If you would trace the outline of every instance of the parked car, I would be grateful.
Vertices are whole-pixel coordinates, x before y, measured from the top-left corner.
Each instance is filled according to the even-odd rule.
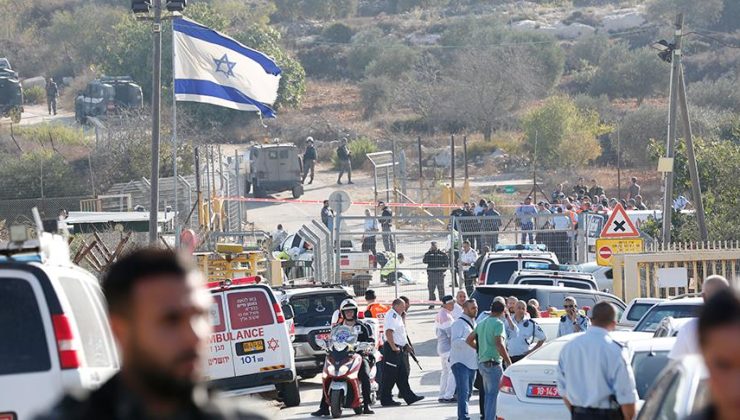
[[[504,284],[508,283],[513,273],[524,269],[527,262],[545,264],[559,264],[557,257],[554,253],[536,249],[525,249],[507,248],[488,253],[485,257],[480,266],[478,273],[478,285]]]
[[[536,285],[559,286],[590,290],[598,290],[598,285],[591,274],[562,271],[552,270],[553,271],[537,270],[521,270],[513,273],[508,284]]]
[[[571,415],[565,406],[557,388],[557,369],[559,356],[564,346],[579,334],[569,334],[547,343],[539,349],[505,370],[501,383],[497,403],[497,418],[505,420],[512,419],[532,419],[539,418],[551,420],[570,419]],[[648,390],[668,362],[667,354],[675,339],[671,338],[660,338],[662,339],[639,340],[634,343],[625,343],[629,350],[629,359],[635,373],[639,399],[644,397]]]
[[[594,262],[589,262],[575,266],[576,270],[580,272],[592,274],[598,285],[599,290],[607,290],[611,291],[614,289],[613,282],[613,270],[611,266],[601,266]]]
[[[654,298],[634,298],[627,306],[618,323],[619,327],[629,328],[632,329],[646,313],[646,312],[656,304],[665,300],[666,299]]]
[[[119,370],[119,358],[106,313],[106,305],[98,281],[93,275],[72,263],[66,239],[43,232],[40,240],[17,241],[11,246],[7,243],[0,244],[3,251],[0,257],[0,328],[4,338],[0,343],[0,419],[29,419],[47,409],[66,393],[90,391],[100,386]]]
[[[697,319],[693,317],[685,318],[674,318],[670,316],[663,319],[658,327],[654,333],[654,337],[676,337],[679,331],[684,325],[693,320]]]
[[[662,320],[667,317],[680,318],[684,318],[697,317],[700,310],[704,303],[702,298],[683,298],[667,300],[658,303],[649,309],[636,325],[634,331],[650,332],[654,333],[659,326]]]
[[[283,307],[288,306],[292,309],[296,333],[293,345],[295,355],[296,373],[304,379],[311,378],[322,372],[326,353],[319,344],[319,339],[324,341],[329,337],[331,330],[331,322],[334,311],[338,309],[342,301],[353,296],[347,290],[341,287],[311,287],[309,288],[289,288],[278,290],[277,295]]]
[[[209,285],[213,301],[211,309],[211,315],[213,330],[210,340],[210,354],[206,364],[206,375],[210,386],[234,396],[274,390],[278,390],[278,397],[289,407],[300,405],[300,396],[296,374],[295,356],[284,312],[272,289],[266,284],[255,284],[248,279],[233,280],[227,284]]]
[[[499,296],[506,297],[511,296],[515,296],[521,300],[527,301],[532,298],[537,299],[540,304],[541,309],[545,310],[550,307],[558,308],[562,308],[565,297],[572,296],[576,298],[578,305],[582,308],[586,307],[591,308],[597,303],[601,301],[607,301],[615,305],[620,317],[626,306],[618,297],[604,292],[566,287],[554,286],[512,285],[478,285],[472,295],[472,298],[476,299],[479,307],[481,311],[488,310],[494,297]]]
[[[648,394],[637,416],[637,420],[682,419],[705,408],[710,401],[710,391],[707,383],[708,375],[703,359],[698,355],[691,355],[670,363],[657,379]]]

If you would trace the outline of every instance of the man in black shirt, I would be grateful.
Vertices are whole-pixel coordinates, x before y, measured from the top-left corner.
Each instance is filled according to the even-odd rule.
[[[437,247],[437,242],[432,240],[430,249],[424,254],[423,263],[427,265],[428,288],[430,305],[429,310],[434,308],[433,302],[436,300],[435,291],[438,291],[440,300],[444,295],[444,280],[446,271],[449,267],[449,258],[446,252],[444,252]]]
[[[379,219],[381,226],[382,235],[384,247],[386,251],[395,252],[395,244],[391,232],[393,212],[384,202],[380,201],[377,206],[382,209],[381,216]]]

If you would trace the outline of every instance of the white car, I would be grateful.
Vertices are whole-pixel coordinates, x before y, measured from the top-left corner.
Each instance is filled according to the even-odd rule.
[[[637,420],[676,419],[682,419],[701,410],[710,402],[710,391],[707,383],[708,374],[702,357],[698,355],[691,355],[670,363],[657,379],[648,394],[637,416]]]
[[[587,263],[576,265],[576,270],[580,272],[592,274],[598,285],[599,290],[613,292],[614,287],[613,284],[613,272],[611,266],[601,266],[594,262],[589,262]]]
[[[538,350],[506,369],[502,378],[497,403],[497,418],[505,420],[522,418],[529,419],[567,420],[571,418],[571,414],[566,408],[558,392],[556,382],[559,355],[564,345],[580,334],[569,334],[546,344]],[[636,377],[639,397],[643,399],[645,394],[667,363],[667,354],[676,338],[661,338],[630,341],[627,345],[630,352],[630,358]],[[613,335],[614,339],[621,342],[621,337]]]
[[[665,299],[657,298],[635,298],[630,301],[622,315],[621,319],[619,321],[618,326],[631,329],[635,326],[648,310],[658,303],[665,301]]]
[[[98,281],[93,275],[72,263],[66,239],[43,232],[40,241],[17,242],[13,244],[1,243],[0,248],[5,250],[0,258],[0,329],[4,337],[0,344],[0,419],[30,419],[47,410],[67,393],[95,390],[119,370],[119,358],[106,313],[104,300]]]
[[[704,302],[702,298],[682,298],[678,299],[672,299],[657,303],[649,309],[632,330],[637,331],[654,333],[658,328],[663,319],[667,317],[680,318],[684,318],[697,317],[699,312],[703,306]]]

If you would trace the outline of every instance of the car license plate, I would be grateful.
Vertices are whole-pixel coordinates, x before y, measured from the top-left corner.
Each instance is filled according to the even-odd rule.
[[[261,353],[265,351],[265,341],[262,339],[258,339],[256,340],[252,340],[236,344],[237,355],[246,355],[258,353]]]
[[[556,385],[530,384],[527,389],[527,397],[540,398],[561,398]]]

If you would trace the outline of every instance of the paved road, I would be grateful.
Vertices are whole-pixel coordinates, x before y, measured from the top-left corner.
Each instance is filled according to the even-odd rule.
[[[412,361],[410,384],[417,394],[427,397],[410,407],[405,405],[398,407],[388,408],[382,407],[378,404],[374,409],[376,418],[413,419],[456,419],[456,404],[441,404],[437,403],[440,373],[440,363],[436,353],[436,338],[434,333],[433,320],[437,310],[420,309],[412,307],[411,311],[408,316],[408,322],[410,338],[414,342],[420,362],[424,370],[420,371]],[[298,407],[280,410],[280,418],[289,419],[313,419],[309,414],[318,408],[321,392],[320,379],[317,377],[310,380],[300,381],[302,404]],[[473,396],[471,403],[471,412],[473,419],[478,412],[478,403],[477,396]],[[350,417],[354,415],[351,410],[345,410],[343,417]],[[369,415],[363,418],[371,418]]]
[[[53,122],[58,122],[66,124],[74,124],[74,113],[59,108],[57,115],[49,115],[46,104],[42,105],[25,105],[21,120],[20,125],[30,125]],[[10,119],[2,119],[2,125],[10,125]]]

